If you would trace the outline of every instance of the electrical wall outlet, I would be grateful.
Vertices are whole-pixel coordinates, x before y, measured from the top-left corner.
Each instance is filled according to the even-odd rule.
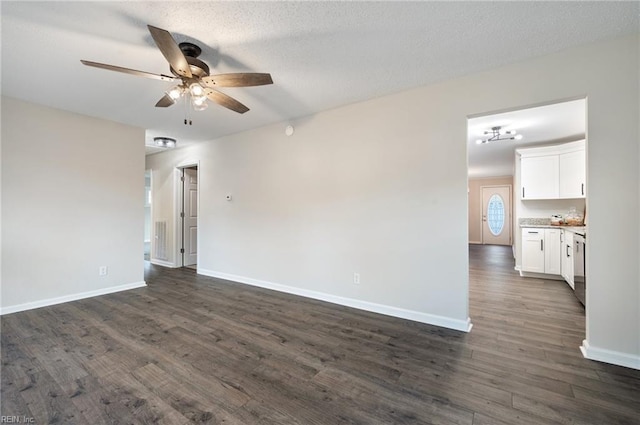
[[[356,284],[360,284],[360,274],[355,272],[354,271],[353,278],[353,283]]]
[[[108,267],[106,266],[100,266],[99,269],[99,276],[106,276],[108,273]]]

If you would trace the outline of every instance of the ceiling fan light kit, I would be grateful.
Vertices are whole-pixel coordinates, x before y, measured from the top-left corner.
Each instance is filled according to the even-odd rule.
[[[166,148],[174,148],[176,145],[176,139],[171,138],[162,136],[163,137],[154,137],[154,143],[157,147]]]
[[[208,100],[241,114],[246,113],[250,109],[233,98],[217,90],[218,87],[247,87],[273,84],[270,73],[234,73],[211,75],[209,66],[198,58],[202,51],[200,47],[192,43],[184,42],[178,44],[168,31],[147,24],[150,33],[160,51],[169,63],[172,76],[161,74],[155,74],[117,66],[82,60],[81,61],[84,65],[165,81],[179,82],[179,84],[169,89],[155,106],[165,108],[173,105],[183,97],[189,97],[186,103],[191,105],[192,109],[196,111],[201,111],[208,108]],[[184,123],[192,121],[185,118]]]
[[[524,137],[520,134],[515,134],[518,133],[514,130],[502,130],[502,126],[494,126],[490,130],[484,131],[484,135],[490,135],[490,137],[484,139],[480,139],[476,140],[476,144],[484,144],[497,141],[510,140],[519,140]]]

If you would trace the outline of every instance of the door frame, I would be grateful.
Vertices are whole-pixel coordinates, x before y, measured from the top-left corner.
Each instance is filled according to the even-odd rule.
[[[197,195],[197,214],[200,218],[200,180],[201,172],[199,160],[190,160],[181,163],[174,168],[174,221],[173,232],[175,267],[179,268],[184,266],[184,257],[181,251],[183,247],[183,221],[181,215],[183,207],[184,185],[182,180],[183,170],[187,168],[197,167],[198,190]],[[199,266],[200,252],[200,227],[198,222],[197,237],[197,259],[196,266]]]
[[[149,239],[150,237],[149,246],[149,261],[153,261],[156,246],[155,241],[154,215],[153,200],[154,199],[153,192],[154,188],[153,183],[154,177],[154,173],[152,168],[145,168],[145,181],[147,173],[149,174],[149,188],[150,194],[149,217],[150,222],[149,225]],[[145,222],[145,228],[148,224]],[[145,188],[146,190],[146,180],[145,182]]]
[[[509,231],[509,245],[505,246],[514,246],[513,223],[513,211],[514,207],[513,202],[513,185],[509,184],[500,184],[498,185],[484,185],[480,186],[480,204],[481,204],[479,220],[480,220],[481,238],[480,242],[484,245],[484,237],[485,231],[483,222],[482,217],[484,213],[484,201],[483,192],[484,188],[493,188],[504,187],[508,188],[509,198],[509,216],[508,220],[505,220],[505,224],[508,225]]]

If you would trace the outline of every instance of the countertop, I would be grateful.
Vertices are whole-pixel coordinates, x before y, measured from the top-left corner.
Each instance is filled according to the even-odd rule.
[[[550,229],[557,228],[583,235],[586,235],[586,226],[578,226],[556,225],[550,225],[550,219],[530,218],[520,218],[519,221],[519,228],[548,228]]]

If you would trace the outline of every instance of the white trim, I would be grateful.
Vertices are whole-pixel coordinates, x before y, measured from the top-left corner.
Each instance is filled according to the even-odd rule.
[[[177,268],[180,266],[178,266],[174,263],[167,261],[156,259],[151,259],[150,262],[152,264],[161,266],[166,267],[173,268]]]
[[[147,242],[149,245],[149,258],[151,259],[156,248],[155,244],[155,240],[154,211],[153,204],[155,197],[153,193],[154,188],[153,185],[153,175],[154,173],[152,168],[145,168],[145,175],[149,172],[149,188],[151,201],[149,205],[149,228],[150,226],[149,233],[150,239],[144,241],[145,245]],[[145,227],[147,224],[145,222]]]
[[[630,368],[640,370],[640,355],[634,355],[610,350],[591,346],[585,338],[580,348],[583,356],[588,359],[612,364]]]
[[[475,244],[479,245],[477,244],[482,244],[482,242],[480,241],[469,241],[469,244]]]
[[[201,171],[200,160],[196,159],[182,161],[179,165],[175,166],[174,173],[174,224],[173,231],[174,243],[173,251],[176,264],[169,267],[184,267],[184,259],[183,255],[180,251],[183,241],[183,227],[184,223],[180,213],[182,212],[184,207],[183,203],[184,199],[184,183],[181,179],[185,168],[197,167],[197,173],[198,188],[197,197],[197,214],[199,220],[200,214],[200,197]],[[199,260],[200,244],[200,227],[198,222],[197,239],[197,255],[196,266]]]
[[[197,273],[203,275],[236,282],[296,295],[372,312],[428,324],[447,328],[465,332],[469,332],[472,328],[471,319],[461,320],[404,309],[396,307],[348,298],[316,291],[299,288],[246,277],[198,268]]]
[[[139,288],[148,286],[144,281],[137,282],[111,287],[85,292],[37,301],[11,306],[0,308],[0,315],[2,315],[39,308],[78,300],[128,290]]]
[[[521,158],[554,155],[559,155],[561,154],[579,151],[586,150],[586,139],[581,139],[581,140],[555,145],[535,147],[529,147],[516,149],[516,152],[520,154]]]
[[[543,273],[530,272],[522,271],[519,267],[515,269],[518,270],[521,277],[534,278],[549,280],[565,281],[565,279],[560,275],[549,274]]]

